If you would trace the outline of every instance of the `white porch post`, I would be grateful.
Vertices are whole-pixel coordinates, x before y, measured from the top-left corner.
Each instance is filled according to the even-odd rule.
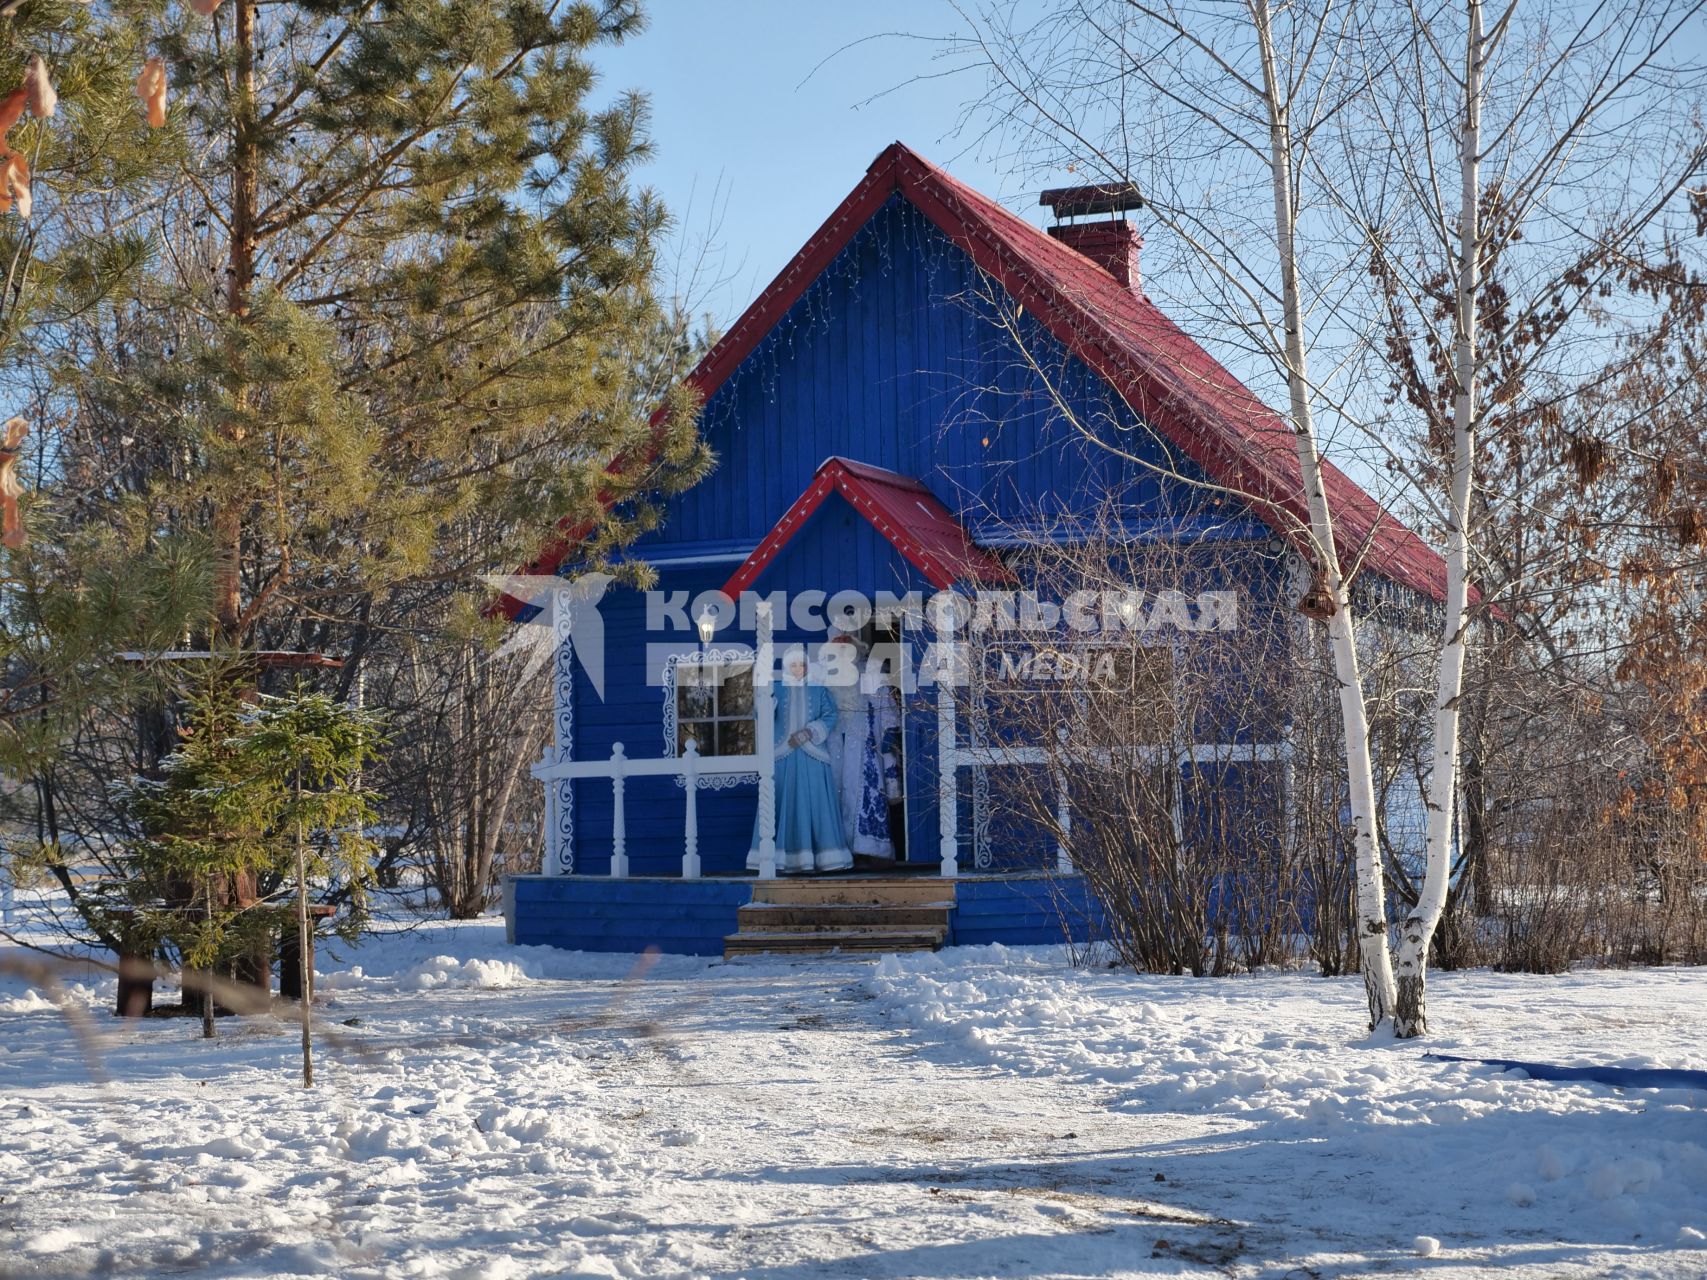
[[[625,784],[626,760],[623,743],[619,742],[612,745],[611,770],[613,797],[612,857],[610,874],[614,878],[626,878],[629,874],[629,862],[626,851],[625,804]]]
[[[700,754],[697,739],[689,737],[683,755],[685,771],[685,791],[686,803],[684,852],[681,876],[685,879],[698,879],[701,874],[701,861],[698,851],[697,802]]]
[[[942,876],[952,878],[958,875],[958,834],[956,712],[954,698],[953,683],[960,669],[953,634],[953,623],[944,607],[936,619],[939,654],[937,681],[939,846]]]
[[[775,816],[774,691],[771,680],[774,661],[773,648],[773,621],[770,602],[762,599],[756,606],[756,646],[753,685],[756,723],[755,748],[758,759],[758,795],[759,879],[776,878]]]
[[[0,842],[0,925],[8,929],[13,928],[15,915],[15,865],[8,845]]]
[[[1063,769],[1057,769],[1055,776],[1057,791],[1057,820],[1059,833],[1057,843],[1057,872],[1061,874],[1072,874],[1074,869],[1070,852],[1070,841],[1072,822],[1072,814],[1067,772]]]
[[[562,874],[557,855],[557,834],[559,826],[558,805],[559,781],[548,777],[543,782],[545,794],[545,823],[543,832],[541,870],[542,874],[549,876]],[[541,765],[549,766],[558,763],[558,753],[555,745],[547,745],[542,752]]]

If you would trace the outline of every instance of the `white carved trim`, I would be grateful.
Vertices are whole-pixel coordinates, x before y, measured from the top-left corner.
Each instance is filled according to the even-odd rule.
[[[1281,600],[1288,609],[1296,609],[1314,581],[1314,572],[1308,561],[1295,550],[1288,547],[1282,558],[1283,582],[1281,592]]]
[[[556,589],[553,605],[553,629],[556,641],[554,657],[554,745],[557,760],[568,760],[572,754],[574,739],[574,695],[571,593],[568,587]],[[548,809],[554,820],[550,853],[552,873],[564,875],[573,874],[575,862],[574,833],[574,781],[563,777],[546,785],[554,789]]]

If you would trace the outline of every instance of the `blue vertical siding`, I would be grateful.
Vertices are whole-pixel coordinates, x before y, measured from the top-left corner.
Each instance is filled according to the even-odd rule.
[[[669,502],[663,527],[639,546],[757,541],[804,489],[824,458],[838,454],[918,477],[955,511],[1020,519],[1038,510],[1076,511],[1115,488],[1135,504],[1161,510],[1167,499],[1151,473],[1084,440],[1058,413],[1046,388],[991,316],[987,283],[958,248],[898,194],[874,215],[705,406],[702,427],[720,462],[709,481]],[[1081,422],[1094,424],[1123,447],[1160,464],[1163,452],[1126,406],[1091,370],[1025,317],[1027,355],[1044,365]]]
[[[1008,945],[1047,944],[1065,942],[1084,943],[1101,935],[1102,916],[1083,879],[1076,875],[1042,875],[1026,877],[962,878],[956,882],[956,906],[951,915],[950,943],[955,946],[1000,943]]]
[[[736,932],[739,907],[751,901],[751,884],[728,880],[592,879],[577,877],[514,876],[507,899],[514,942],[520,945],[543,945],[597,952],[642,952],[652,948],[668,954],[721,956],[725,936]]]

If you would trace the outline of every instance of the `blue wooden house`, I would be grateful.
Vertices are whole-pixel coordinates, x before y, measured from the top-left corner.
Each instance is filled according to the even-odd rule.
[[[1024,742],[991,745],[976,681],[909,685],[902,698],[893,869],[797,882],[746,867],[761,790],[771,785],[770,683],[780,645],[820,643],[839,598],[872,605],[846,615],[916,672],[947,653],[977,672],[983,661],[931,605],[945,595],[1024,606],[1024,549],[1071,538],[1088,511],[1118,540],[1216,549],[1217,579],[1151,599],[1152,614],[1186,633],[1223,627],[1253,600],[1303,595],[1311,578],[1297,533],[1304,511],[1291,429],[1144,297],[1137,236],[1120,193],[1084,188],[1044,193],[1056,224],[1042,231],[895,143],[690,375],[703,400],[702,430],[718,459],[712,477],[669,503],[663,525],[632,548],[657,574],[649,593],[573,581],[573,561],[551,564],[565,584],[510,611],[555,630],[556,741],[535,771],[547,793],[543,873],[510,880],[505,905],[513,940],[588,949],[680,952],[1054,940],[1089,929],[1092,916],[1064,845],[985,817],[1002,768],[1038,764]],[[1363,589],[1439,599],[1444,566],[1429,548],[1342,473],[1328,466],[1329,496],[1344,552],[1361,563]],[[1258,768],[1285,758],[1287,725],[1280,714],[1227,742],[1181,744],[1184,765],[1209,750]]]

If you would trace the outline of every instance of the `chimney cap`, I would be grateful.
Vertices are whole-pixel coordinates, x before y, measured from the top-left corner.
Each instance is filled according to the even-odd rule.
[[[1129,183],[1114,183],[1050,189],[1041,192],[1039,204],[1050,208],[1057,218],[1108,213],[1119,213],[1143,207],[1144,201],[1136,186]]]

